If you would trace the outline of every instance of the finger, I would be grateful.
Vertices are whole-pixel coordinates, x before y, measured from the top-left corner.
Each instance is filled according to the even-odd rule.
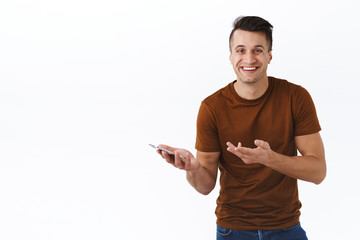
[[[163,149],[164,150],[158,149],[161,151],[167,152],[168,155],[175,160],[175,152],[184,152],[185,150],[177,148],[171,147],[163,144],[159,144],[161,145],[158,145],[158,147]],[[180,154],[183,159],[185,158]]]
[[[235,148],[235,146],[230,142],[228,142],[226,143],[228,147]]]
[[[256,149],[249,148],[243,147],[239,148],[238,147],[237,152],[238,152],[244,156],[244,157],[247,156],[252,156],[257,152]]]
[[[184,161],[184,169],[187,170],[191,168],[191,162],[190,155],[191,154],[187,153]]]
[[[226,143],[228,147],[227,150],[233,153],[234,153],[234,152],[236,148],[231,142],[228,142]]]
[[[165,160],[169,163],[173,164],[174,162],[174,157],[173,155],[169,155],[167,152],[163,151],[161,151],[161,154]]]
[[[162,151],[158,149],[155,151],[163,158],[165,157],[162,155]]]
[[[177,152],[173,153],[175,154],[175,158],[174,163],[176,167],[182,169],[183,167],[183,163],[181,159],[180,154]]]
[[[231,143],[232,142],[227,142],[227,146],[228,146],[227,150],[233,153],[236,153],[240,151],[242,147],[241,141],[240,143],[239,141],[237,146],[236,146]]]
[[[170,162],[174,162],[174,155],[167,153],[167,152],[160,149],[157,149],[157,151],[163,158],[167,160],[167,162],[172,163]],[[175,148],[173,148],[167,145],[161,144],[159,144],[158,147],[165,149],[169,151],[174,152]]]

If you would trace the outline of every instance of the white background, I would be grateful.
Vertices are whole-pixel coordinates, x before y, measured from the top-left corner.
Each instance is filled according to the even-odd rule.
[[[218,192],[218,187],[208,196],[199,195],[185,180],[185,173],[168,165],[149,147],[147,143],[163,143],[188,149],[194,152],[196,116],[201,100],[235,79],[228,57],[228,37],[234,19],[241,15],[258,15],[268,20],[274,27],[273,62],[269,65],[268,74],[302,85],[312,94],[323,129],[321,133],[326,147],[328,176],[321,185],[299,182],[300,196],[303,204],[301,221],[310,239],[353,239],[357,234],[360,198],[358,141],[359,133],[359,64],[360,20],[356,1],[260,1],[128,0],[65,0],[59,1],[37,0],[1,0],[0,5],[0,239],[45,239],[215,239],[215,202]]]

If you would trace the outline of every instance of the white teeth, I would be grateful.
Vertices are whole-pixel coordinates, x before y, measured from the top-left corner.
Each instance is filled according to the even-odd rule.
[[[257,69],[255,68],[257,67],[243,67],[243,69],[248,71],[253,70]]]

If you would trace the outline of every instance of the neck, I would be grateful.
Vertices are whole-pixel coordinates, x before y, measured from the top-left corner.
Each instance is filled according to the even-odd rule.
[[[245,99],[249,100],[253,100],[258,98],[262,96],[266,91],[269,85],[269,82],[267,77],[262,81],[255,82],[251,83],[247,83],[239,80],[237,80],[234,85],[235,90],[239,96]]]

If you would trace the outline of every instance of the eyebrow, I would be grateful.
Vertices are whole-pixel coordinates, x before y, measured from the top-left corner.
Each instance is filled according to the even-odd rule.
[[[255,48],[258,47],[265,49],[266,48],[262,45],[256,45]],[[245,45],[238,45],[234,48],[242,47],[245,47]]]

